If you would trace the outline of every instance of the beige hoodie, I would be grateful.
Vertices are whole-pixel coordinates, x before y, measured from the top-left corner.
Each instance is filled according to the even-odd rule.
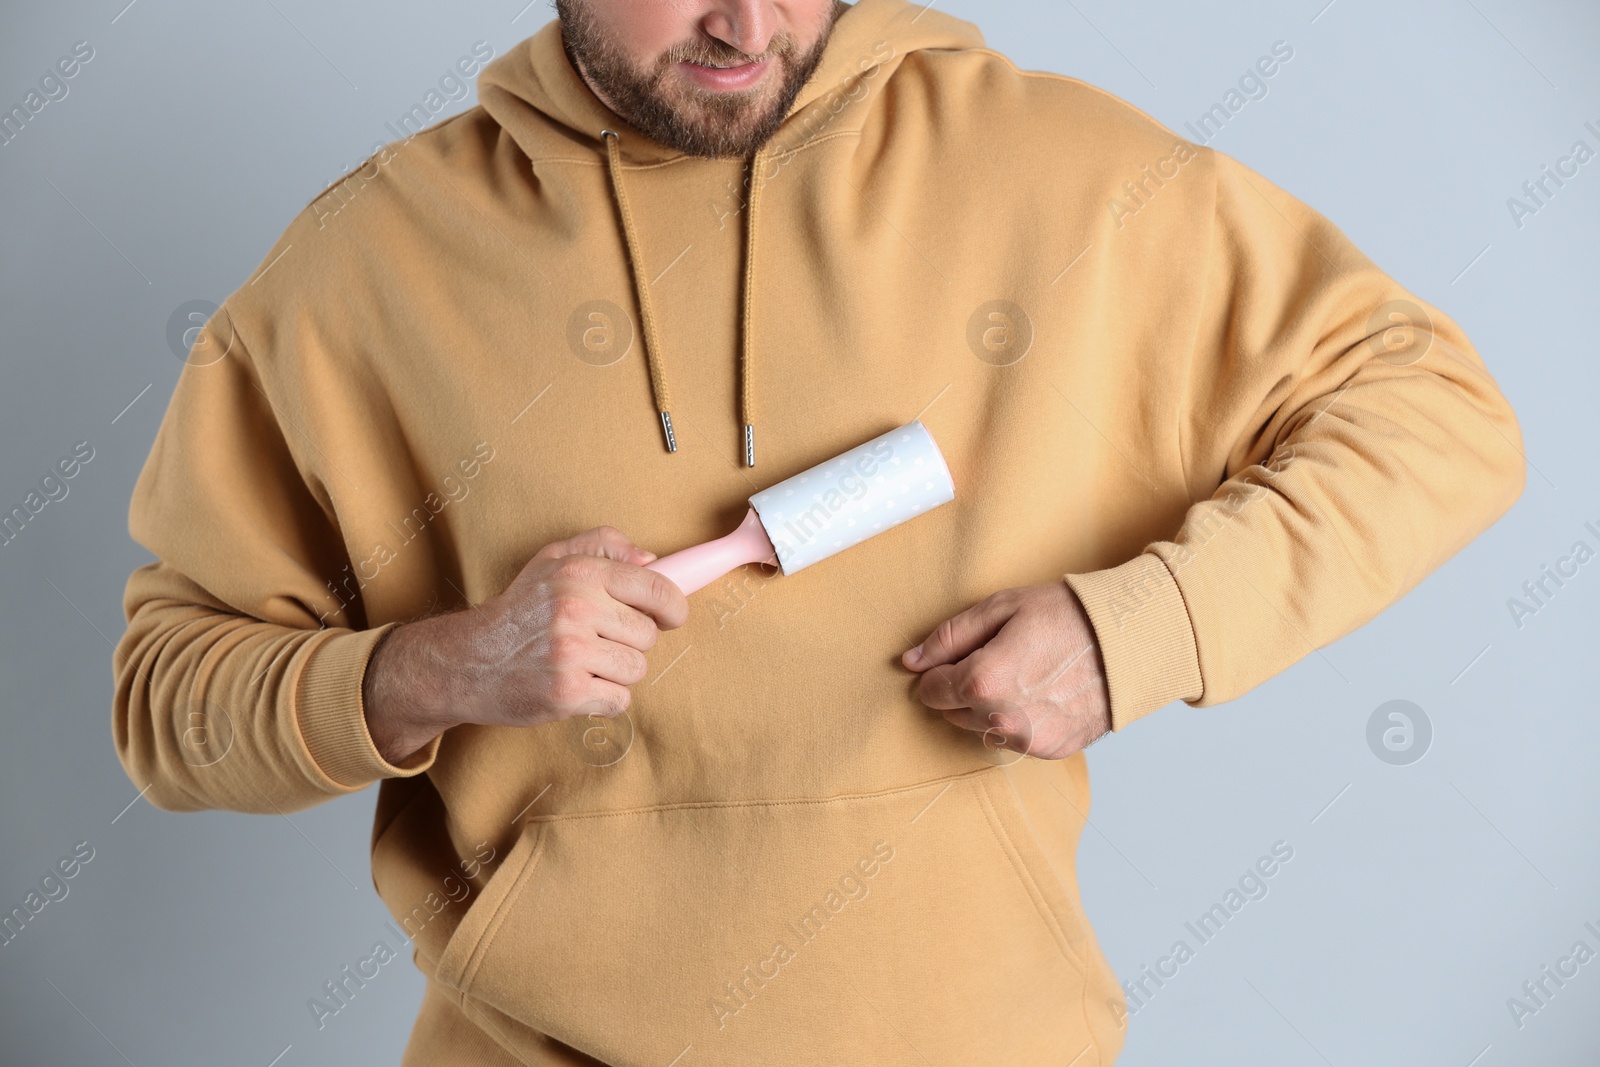
[[[1497,518],[1520,493],[1524,467],[1515,417],[1459,328],[1378,270],[1330,222],[1231,159],[1188,143],[1124,103],[1068,77],[1019,71],[962,21],[897,0],[864,0],[843,14],[818,73],[754,165],[685,157],[647,140],[600,105],[567,63],[553,23],[492,65],[479,81],[482,105],[381,152],[306,208],[210,324],[184,371],[132,502],[131,533],[160,560],[132,575],[116,663],[115,742],[131,777],[162,808],[289,812],[380,782],[372,878],[431,985],[408,1062],[675,1064],[1109,1064],[1121,1045],[1126,1011],[1078,901],[1073,859],[1089,801],[1084,757],[1048,762],[998,753],[922,706],[898,657],[942,620],[1000,589],[1067,578],[1097,627],[1118,729],[1172,700],[1212,706],[1237,696],[1376,615]],[[388,626],[498,594],[541,545],[607,523],[661,554],[728,532],[754,492],[919,415],[940,443],[956,482],[956,501],[787,579],[749,567],[693,596],[689,624],[662,635],[627,716],[522,729],[458,727],[399,767],[380,758],[365,729],[359,691],[368,654]]]

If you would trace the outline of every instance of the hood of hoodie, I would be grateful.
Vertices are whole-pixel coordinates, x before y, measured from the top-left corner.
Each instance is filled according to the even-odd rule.
[[[677,452],[677,435],[671,416],[671,358],[663,349],[637,224],[628,194],[627,170],[664,164],[687,156],[644,135],[600,101],[573,66],[564,49],[558,20],[552,20],[529,40],[488,66],[479,80],[480,104],[534,163],[568,152],[588,152],[605,161],[618,227],[627,249],[649,383],[666,450]],[[970,23],[900,0],[861,0],[840,13],[819,65],[793,102],[779,131],[747,160],[744,269],[739,327],[738,391],[743,465],[755,466],[756,370],[752,340],[756,315],[754,274],[762,180],[774,161],[801,148],[813,137],[861,128],[869,109],[843,106],[859,97],[862,83],[886,80],[907,57],[920,50],[983,46],[982,33]]]

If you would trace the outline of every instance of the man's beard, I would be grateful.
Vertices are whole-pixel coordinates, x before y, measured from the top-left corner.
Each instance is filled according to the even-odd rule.
[[[762,57],[751,56],[709,37],[674,45],[648,70],[638,70],[593,21],[584,0],[555,0],[566,52],[624,119],[652,139],[672,149],[700,157],[747,157],[768,141],[780,127],[796,97],[819,64],[837,18],[847,5],[835,2],[819,40],[803,54],[794,35],[786,30],[774,35]],[[770,71],[756,88],[742,91],[711,91],[689,83],[673,68],[681,62],[724,67],[758,60],[767,59],[777,68],[776,92]]]

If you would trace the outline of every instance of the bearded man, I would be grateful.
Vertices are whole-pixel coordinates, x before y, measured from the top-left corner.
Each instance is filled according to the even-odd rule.
[[[1173,702],[1210,707],[1233,699],[1381,612],[1507,510],[1524,484],[1516,419],[1460,328],[1384,274],[1324,218],[1231,158],[1185,140],[1111,95],[1064,76],[1020,71],[965,22],[902,0],[559,0],[558,19],[483,71],[479,105],[384,150],[304,211],[201,333],[134,494],[131,531],[158,558],[131,576],[116,663],[115,740],[128,773],[162,807],[287,813],[380,783],[372,844],[373,882],[428,983],[406,1065],[1107,1064],[1122,1048],[1127,1003],[1080,907],[1073,861],[1089,802],[1084,746]],[[915,418],[939,441],[957,499],[797,575],[751,565],[691,597],[648,563],[733,528],[752,494]]]

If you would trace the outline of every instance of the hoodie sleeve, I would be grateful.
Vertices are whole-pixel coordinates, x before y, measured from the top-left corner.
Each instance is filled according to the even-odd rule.
[[[1526,475],[1520,432],[1514,414],[1459,326],[1385,275],[1325,218],[1229,157],[1209,152],[1216,179],[1204,286],[1193,349],[1176,374],[1182,383],[1178,429],[1190,506],[1179,529],[1120,567],[1065,577],[1083,603],[1102,647],[1116,730],[1177,698],[1204,707],[1233,699],[1375,617],[1502,515],[1520,495]]]
[[[158,559],[134,572],[125,590],[124,610],[128,625],[114,653],[113,733],[118,754],[130,778],[156,806],[171,810],[228,809],[269,814],[299,810],[387,777],[419,774],[432,765],[438,738],[400,767],[381,758],[366,729],[360,690],[368,657],[389,626],[361,630],[359,601],[344,607],[327,584],[349,561],[310,456],[317,456],[315,444],[299,438],[287,413],[295,404],[272,388],[224,310],[213,316],[193,351],[225,353],[212,362],[186,364],[133,495],[129,532]]]

